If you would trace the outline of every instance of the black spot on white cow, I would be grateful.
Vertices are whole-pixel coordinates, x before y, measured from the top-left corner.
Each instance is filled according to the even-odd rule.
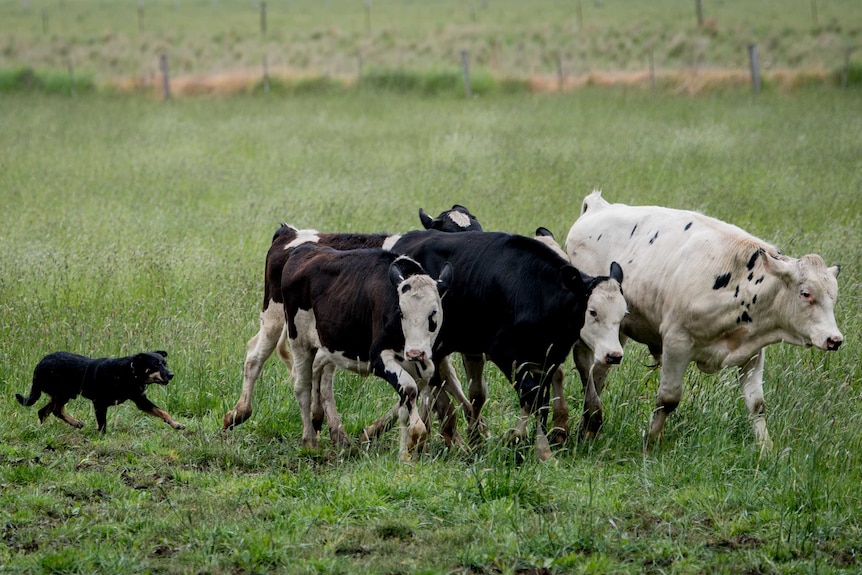
[[[438,281],[428,276],[417,262],[409,258],[378,249],[340,251],[310,244],[298,247],[285,264],[281,285],[288,337],[293,358],[292,376],[303,423],[303,444],[316,449],[318,440],[311,413],[313,371],[316,364],[323,362],[363,374],[373,374],[387,381],[399,395],[399,418],[401,425],[400,455],[405,459],[425,440],[426,428],[417,411],[419,389],[425,386],[433,373],[433,347],[444,318],[441,297],[452,277],[452,267],[444,264],[441,268]],[[331,428],[341,425],[336,412],[326,414]]]

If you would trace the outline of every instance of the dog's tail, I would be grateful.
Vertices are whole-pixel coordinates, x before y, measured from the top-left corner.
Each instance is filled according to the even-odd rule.
[[[31,389],[29,396],[26,397],[20,394],[16,393],[16,399],[21,405],[29,407],[36,403],[41,395],[41,391],[34,385]]]

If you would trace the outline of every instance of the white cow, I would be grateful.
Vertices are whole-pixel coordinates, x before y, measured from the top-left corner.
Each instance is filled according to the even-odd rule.
[[[584,199],[580,216],[572,226],[566,241],[566,250],[574,266],[590,274],[605,270],[611,261],[619,261],[625,269],[625,295],[629,312],[622,324],[623,335],[647,345],[661,367],[660,384],[649,439],[652,443],[661,435],[667,415],[676,408],[681,398],[684,373],[689,363],[694,362],[701,371],[712,374],[727,366],[737,366],[745,404],[752,418],[755,435],[762,450],[772,447],[765,420],[762,384],[765,346],[780,342],[837,351],[843,340],[832,312],[837,298],[838,267],[827,267],[820,255],[807,255],[797,259],[782,255],[777,249],[737,227],[695,212],[651,206],[639,207],[607,203],[596,190]],[[596,392],[601,393],[607,369],[603,374],[593,373]]]

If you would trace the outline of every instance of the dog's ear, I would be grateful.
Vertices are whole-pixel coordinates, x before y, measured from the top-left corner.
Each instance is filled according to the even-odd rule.
[[[152,353],[158,354],[166,358],[168,356],[168,352],[163,350],[157,350]]]

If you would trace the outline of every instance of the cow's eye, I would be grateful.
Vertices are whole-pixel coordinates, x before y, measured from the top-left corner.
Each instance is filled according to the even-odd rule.
[[[598,314],[596,310],[594,309],[590,309],[589,312],[590,316],[595,319],[598,319]]]
[[[805,302],[813,303],[813,297],[810,291],[806,289],[802,289],[800,292],[800,295]]]

